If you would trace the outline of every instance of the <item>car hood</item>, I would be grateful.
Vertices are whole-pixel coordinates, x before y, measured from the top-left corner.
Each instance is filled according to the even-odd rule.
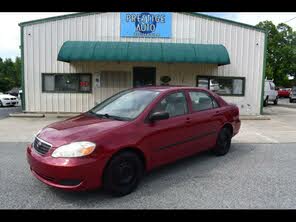
[[[125,121],[120,121],[116,120],[99,118],[90,114],[81,114],[81,115],[62,121],[51,124],[45,128],[38,134],[38,138],[39,138],[51,144],[56,147],[73,142],[78,141],[90,141],[94,142],[99,136],[108,131],[115,129],[129,123]]]
[[[3,98],[10,98],[8,99],[12,98],[16,98],[17,97],[7,94],[0,94],[0,98],[2,99]]]

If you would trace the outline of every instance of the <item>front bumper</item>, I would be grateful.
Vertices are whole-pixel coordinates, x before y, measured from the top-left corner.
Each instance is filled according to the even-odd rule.
[[[5,106],[9,106],[18,105],[18,101],[16,100],[1,100],[4,107]]]
[[[49,155],[42,156],[33,149],[30,144],[27,148],[27,160],[30,166],[31,171],[35,177],[44,183],[50,186],[66,190],[71,190],[75,191],[95,189],[100,187],[102,183],[103,170],[107,162],[108,158],[104,157],[100,158],[94,157],[70,158],[54,158]]]

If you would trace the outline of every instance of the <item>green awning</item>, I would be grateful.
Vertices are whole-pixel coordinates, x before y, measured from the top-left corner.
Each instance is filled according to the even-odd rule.
[[[230,61],[228,53],[226,49],[223,45],[211,44],[194,44],[174,43],[128,42],[113,42],[91,41],[66,41],[61,48],[58,55],[58,60],[66,62],[79,61],[111,61],[134,62],[160,62],[193,63],[202,63],[223,65],[230,64]]]

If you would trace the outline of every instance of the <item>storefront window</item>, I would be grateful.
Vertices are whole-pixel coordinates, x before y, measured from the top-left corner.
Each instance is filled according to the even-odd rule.
[[[76,74],[42,74],[42,91],[45,92],[78,92],[76,93],[83,92],[91,92],[91,74],[78,74],[74,73]]]
[[[226,77],[210,76],[204,77],[206,76],[197,76],[197,86],[199,87],[203,87],[209,89],[214,92],[220,95],[239,96],[244,96],[244,90],[245,78],[243,77]]]

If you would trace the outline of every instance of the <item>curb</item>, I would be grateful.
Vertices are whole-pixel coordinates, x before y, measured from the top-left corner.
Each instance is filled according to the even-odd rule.
[[[23,117],[28,118],[42,118],[46,116],[44,114],[30,113],[12,113],[14,114],[9,114],[10,117],[18,117],[25,118]]]
[[[271,118],[266,116],[240,116],[240,118],[239,116],[240,120],[271,120]]]

